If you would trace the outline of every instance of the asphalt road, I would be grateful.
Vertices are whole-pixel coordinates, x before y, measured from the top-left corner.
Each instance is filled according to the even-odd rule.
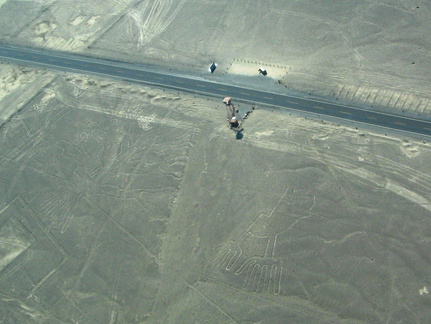
[[[338,118],[351,122],[358,122],[388,128],[394,130],[429,136],[431,135],[431,122],[423,120],[395,115],[348,106],[334,104],[327,102],[300,98],[279,94],[256,90],[214,82],[191,76],[183,75],[177,75],[166,72],[158,72],[154,69],[150,71],[137,68],[134,64],[93,58],[75,54],[54,52],[23,47],[3,45],[0,44],[0,60],[26,65],[42,67],[64,71],[71,71],[78,73],[91,74],[140,83],[153,85],[214,96],[219,96],[221,101],[225,96],[230,96],[236,101],[244,100],[256,104],[269,105]]]

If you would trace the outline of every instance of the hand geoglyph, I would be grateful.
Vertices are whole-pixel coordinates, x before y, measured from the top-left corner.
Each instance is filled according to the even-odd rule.
[[[313,207],[315,202],[315,196],[308,190],[287,188],[281,198],[276,205],[268,215],[263,214],[257,217],[253,223],[245,230],[239,239],[222,244],[217,255],[210,263],[216,266],[214,270],[222,273],[226,275],[233,275],[242,278],[242,289],[254,292],[272,293],[277,295],[281,293],[282,285],[283,273],[287,257],[286,256],[287,251],[277,250],[277,244],[280,238],[286,236],[288,232],[296,223],[302,219],[310,217],[310,211]]]

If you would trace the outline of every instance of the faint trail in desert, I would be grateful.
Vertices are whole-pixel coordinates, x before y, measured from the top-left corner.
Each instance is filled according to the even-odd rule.
[[[196,292],[206,301],[229,319],[236,323],[240,323],[236,320],[212,300],[208,297],[200,290],[194,285],[190,284],[191,283],[186,282],[187,286],[192,289]]]
[[[125,15],[126,20],[124,21],[126,32],[129,36],[134,34],[134,30],[138,32],[137,38],[137,46],[140,47],[152,41],[156,37],[165,31],[172,22],[184,4],[188,0],[181,0],[178,4],[174,4],[174,0],[157,0],[152,3],[146,1],[141,8],[131,8]]]
[[[27,318],[32,318],[34,323],[36,319],[40,322],[45,322],[54,320],[59,323],[65,323],[59,318],[51,312],[50,312],[39,307],[37,308],[31,303],[20,298],[10,295],[4,293],[0,293],[0,301],[2,305],[2,311],[9,309],[15,313],[19,313]]]
[[[336,169],[340,171],[345,175],[351,175],[347,177],[352,181],[362,186],[368,187],[367,183],[373,183],[376,187],[393,192],[430,211],[431,211],[431,203],[427,198],[407,188],[401,184],[387,177],[387,175],[379,175],[376,173],[348,162],[341,162],[336,159],[328,159]],[[404,165],[382,159],[386,164],[379,165],[379,169],[384,173],[391,174],[398,177],[403,177],[407,183],[408,182],[420,187],[427,192],[431,192],[431,186],[427,184],[431,177],[410,168]],[[383,158],[377,156],[375,158]]]
[[[269,293],[275,295],[279,295],[282,291],[282,284],[283,274],[285,270],[283,264],[282,256],[276,254],[277,239],[279,235],[286,233],[300,221],[311,216],[309,213],[315,203],[315,195],[307,190],[298,190],[287,187],[280,199],[268,215],[262,214],[255,219],[237,240],[223,244],[218,254],[210,263],[217,263],[215,269],[222,272],[228,272],[235,275],[241,275],[243,278],[243,289],[258,293]]]
[[[261,139],[252,139],[254,145],[258,147],[285,152],[297,152],[299,151],[307,157],[321,162],[323,158],[324,164],[331,165],[332,169],[342,173],[355,183],[361,186],[368,187],[372,190],[378,189],[391,191],[430,211],[431,211],[431,201],[425,193],[431,193],[431,176],[406,165],[389,159],[377,154],[373,154],[370,152],[364,152],[366,156],[363,162],[358,163],[358,156],[364,155],[356,149],[354,152],[349,150],[343,155],[334,155],[330,153],[319,152],[320,158],[316,160],[316,147],[312,146],[300,146],[299,144],[287,141],[277,143],[259,138]],[[382,174],[377,173],[370,168],[377,167]],[[397,178],[402,178],[407,185],[402,184]],[[371,155],[372,160],[368,159]],[[413,188],[419,189],[414,191]]]
[[[218,0],[206,0],[208,1],[201,0],[197,0],[193,7],[193,11],[185,11],[180,14],[182,15],[178,15],[175,24],[175,26],[180,26],[188,21],[194,17],[198,16],[201,14],[208,8],[212,5],[218,3]],[[189,4],[191,2],[193,1],[187,0]]]
[[[134,2],[130,5],[127,1],[115,0],[111,1],[117,5],[117,6],[121,7],[122,12],[114,19],[112,19],[112,23],[104,28],[104,29],[100,31],[99,35],[95,37],[88,43],[88,47],[91,47],[101,39],[103,38],[103,36],[116,26],[118,22],[120,22],[127,14],[129,9],[127,8],[133,8],[139,5],[142,1],[143,0],[138,0]]]
[[[396,162],[377,154],[372,154],[373,159],[372,163],[363,161],[364,166],[361,167],[354,163],[354,158],[343,157],[342,161],[339,157],[327,156],[326,161],[331,163],[336,169],[341,171],[345,174],[349,174],[355,177],[349,177],[351,180],[362,185],[366,186],[361,180],[374,184],[378,187],[395,193],[430,211],[431,211],[431,205],[430,200],[421,194],[421,192],[431,192],[431,178],[429,175],[414,169],[402,163]],[[412,188],[416,188],[419,190],[412,191],[398,182],[395,178],[403,178],[406,183],[412,184]],[[377,167],[381,174],[378,174],[366,168],[373,165]]]
[[[74,200],[71,192],[65,188],[63,188],[58,191],[53,193],[50,197],[48,197],[40,203],[39,207],[41,211],[45,216],[53,219],[52,224],[48,226],[48,230],[51,231],[52,227],[61,227],[63,234],[66,228],[69,218],[72,217],[71,212],[72,205],[71,201]]]
[[[64,258],[58,265],[51,269],[51,271],[42,278],[39,282],[34,285],[30,292],[28,297],[26,298],[30,298],[33,297],[36,291],[37,290],[54,274],[69,260],[69,258]]]
[[[27,138],[23,139],[23,143],[25,143],[24,150],[20,152],[21,155],[17,156],[16,161],[23,160],[18,171],[14,176],[8,189],[4,197],[3,202],[1,206],[3,206],[9,201],[18,180],[23,171],[28,164],[34,153],[37,149],[42,140],[47,136],[49,125],[56,122],[65,116],[63,114],[64,109],[60,109],[59,112],[54,115],[54,113],[50,111],[44,116],[45,120],[43,127],[34,131],[32,130],[28,130],[27,134],[32,140],[28,140]],[[13,151],[14,154],[18,153],[15,148]],[[31,143],[27,148],[27,142]],[[21,143],[17,146],[21,148]]]
[[[116,323],[117,322],[119,310],[118,309],[118,305],[116,302],[118,299],[118,292],[119,280],[121,269],[121,265],[119,261],[120,260],[116,260],[116,268],[115,275],[112,292],[111,297],[112,302],[110,312],[110,324]]]
[[[207,285],[217,285],[217,289],[223,289],[225,294],[235,294],[239,296],[248,296],[245,298],[271,304],[273,307],[281,309],[290,313],[291,312],[302,314],[326,323],[336,323],[338,319],[337,315],[321,308],[310,301],[297,301],[293,299],[286,302],[280,301],[275,297],[268,295],[257,294],[253,292],[237,288],[226,283],[203,274],[201,277]]]

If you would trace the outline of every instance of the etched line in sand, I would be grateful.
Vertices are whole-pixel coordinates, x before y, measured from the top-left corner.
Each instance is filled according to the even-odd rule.
[[[237,240],[221,244],[218,254],[208,263],[214,265],[214,271],[225,274],[242,277],[242,289],[258,293],[269,293],[275,295],[279,295],[282,290],[282,284],[284,269],[284,260],[286,256],[276,250],[277,245],[277,241],[280,235],[284,235],[301,220],[311,217],[310,211],[313,207],[315,203],[315,196],[310,191],[294,189],[288,187],[272,210],[269,215],[261,214],[254,220]]]
[[[301,301],[299,302],[292,300],[288,303],[284,302],[278,302],[277,300],[261,294],[257,294],[234,287],[228,284],[210,277],[203,275],[202,278],[205,282],[213,285],[217,285],[217,289],[225,288],[225,293],[230,294],[234,293],[240,296],[247,296],[247,300],[249,298],[255,299],[258,301],[262,301],[289,312],[295,312],[306,315],[319,320],[322,321],[322,319],[326,317],[329,319],[324,322],[337,322],[337,318],[329,313],[325,310],[321,309],[314,304]]]
[[[419,295],[428,295],[429,293],[429,292],[426,286],[422,287],[424,288],[419,289]]]
[[[212,300],[203,293],[197,288],[193,285],[185,281],[185,282],[189,288],[193,289],[196,292],[206,301],[211,305],[214,307],[229,319],[235,322],[235,323],[239,323],[239,322],[225,311],[218,305]]]
[[[60,263],[59,265],[51,269],[51,271],[46,275],[35,285],[34,285],[29,294],[27,298],[27,299],[32,298],[36,290],[38,290],[52,275],[58,271],[69,258],[64,258]]]
[[[129,9],[125,15],[125,19],[120,28],[125,31],[125,37],[132,39],[138,48],[150,42],[156,37],[165,31],[176,17],[186,1],[186,0],[175,1],[171,0],[156,0],[151,2],[146,1],[144,2],[140,2],[139,6]],[[137,40],[135,35],[137,32]]]

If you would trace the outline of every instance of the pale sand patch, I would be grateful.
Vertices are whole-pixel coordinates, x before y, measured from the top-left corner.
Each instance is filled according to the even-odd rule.
[[[26,247],[21,247],[19,248],[13,249],[6,254],[0,257],[0,271],[4,269],[6,267],[12,262],[24,251],[25,251]],[[0,247],[4,248],[3,247],[3,244],[0,243]]]
[[[50,48],[60,48],[65,51],[72,51],[85,47],[87,43],[87,40],[85,36],[79,36],[71,39],[67,39],[62,37],[58,37],[52,36],[47,39],[43,37],[34,38],[34,42],[40,45],[45,45],[49,47]]]
[[[98,16],[93,16],[89,18],[86,24],[89,26],[94,26],[92,25],[96,24],[100,17],[100,15],[96,15]]]
[[[419,147],[415,144],[407,141],[403,143],[400,146],[401,151],[408,157],[412,158],[415,157],[420,154],[420,152]]]
[[[402,184],[399,184],[389,179],[386,179],[385,189],[389,190],[399,195],[404,198],[408,199],[416,205],[418,205],[428,210],[429,211],[431,211],[431,204],[429,199],[421,196],[414,192],[405,188]]]
[[[42,72],[36,69],[18,66],[10,64],[0,64],[0,72],[2,76],[0,79],[0,126],[6,122],[34,96],[38,94],[54,77],[53,73],[46,71]]]
[[[83,16],[79,16],[77,17],[68,23],[74,26],[77,26],[81,24],[81,23],[87,18]]]
[[[272,78],[278,80],[282,78],[286,75],[289,68],[286,66],[282,66],[274,63],[256,62],[247,60],[235,59],[227,69],[228,73],[233,74],[246,75],[251,76],[255,76],[259,74],[259,69],[265,69],[268,73],[265,77]]]
[[[48,21],[44,21],[36,25],[34,31],[36,35],[41,35],[46,33],[51,32],[57,28],[57,23]]]

